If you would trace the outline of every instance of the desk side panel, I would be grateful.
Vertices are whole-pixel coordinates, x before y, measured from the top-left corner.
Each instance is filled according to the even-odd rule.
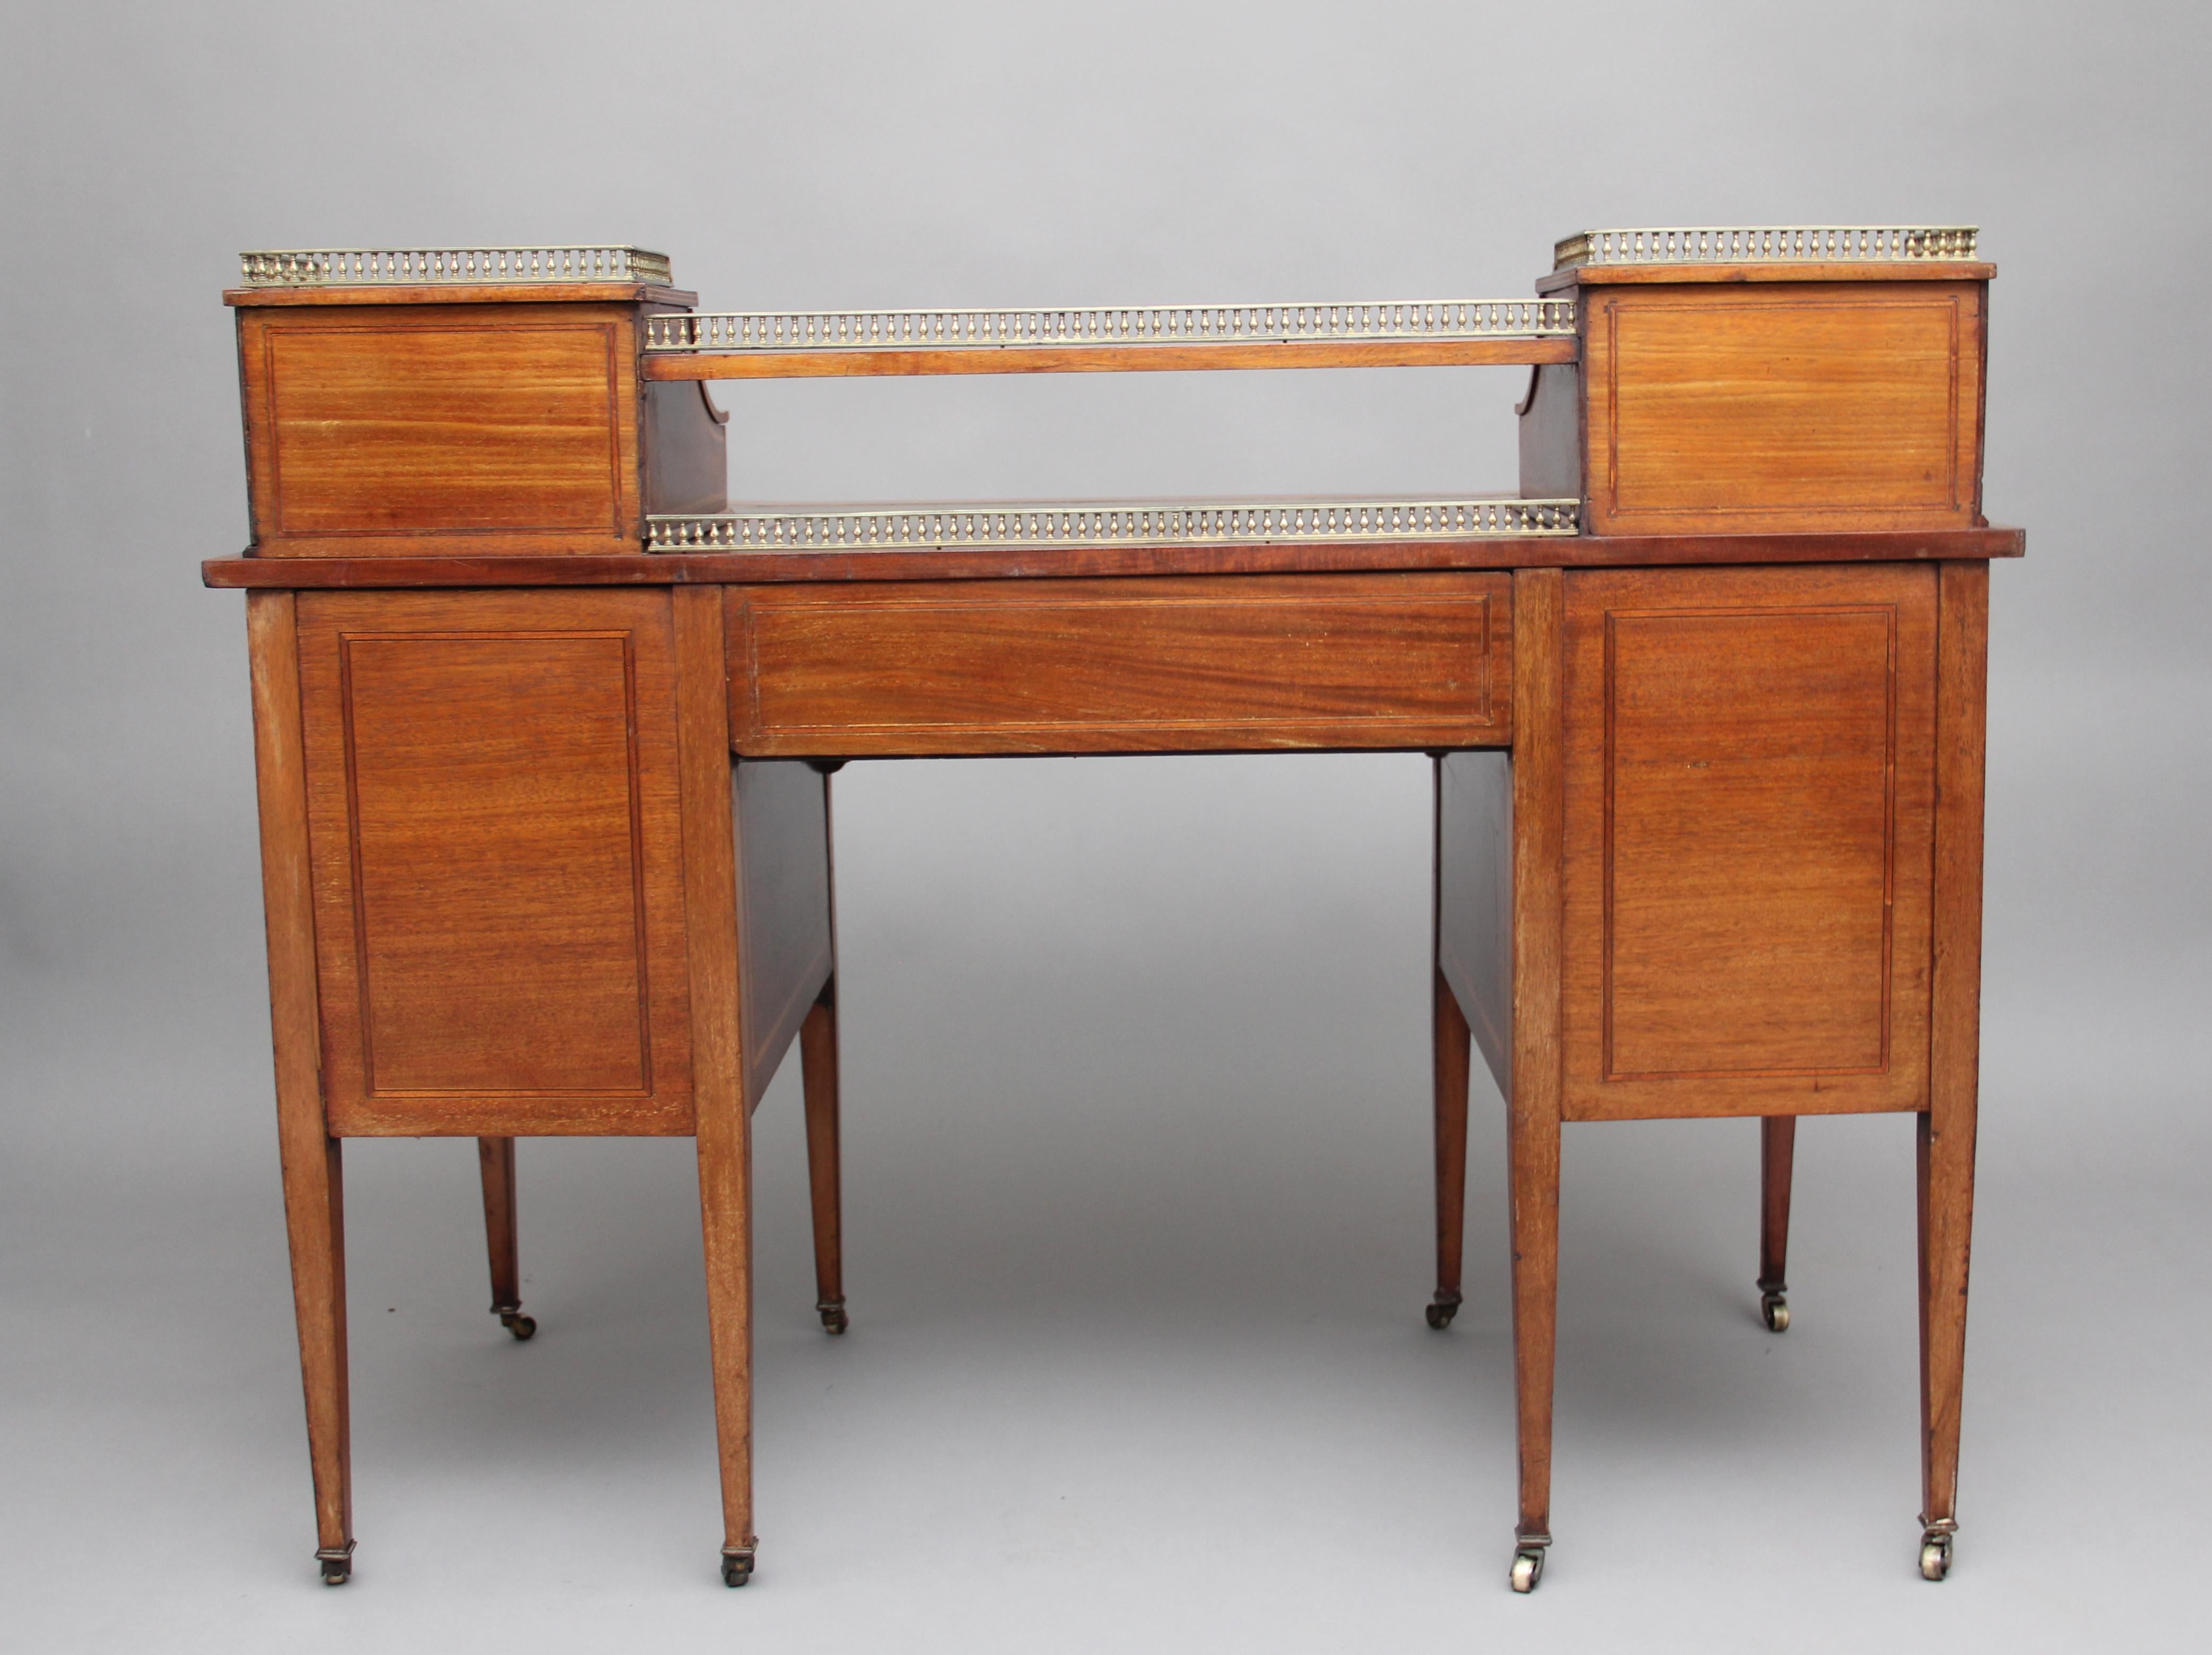
[[[1437,965],[1459,1004],[1502,1096],[1510,1098],[1513,1025],[1512,876],[1513,818],[1510,759],[1503,752],[1452,752],[1443,755],[1437,775]]]
[[[1935,570],[1923,567],[1569,573],[1567,576],[1567,736],[1564,1042],[1568,1119],[1921,1110],[1927,1097],[1934,775]]]
[[[337,1134],[684,1133],[691,1129],[690,1050],[670,604],[666,592],[301,593],[298,605],[326,1093]]]
[[[646,510],[656,514],[714,514],[727,509],[726,412],[717,407],[703,383],[684,385],[647,385],[642,387]]]
[[[324,557],[613,553],[635,551],[641,540],[643,512],[635,306],[518,304],[240,309],[239,313],[241,380],[257,551],[261,556]]]
[[[747,1098],[756,1108],[833,968],[827,777],[803,762],[747,762],[735,764],[732,788],[738,871],[743,1035]]]
[[[730,593],[733,742],[747,758],[1489,746],[1510,735],[1510,592],[1508,576],[1472,571],[1370,575],[965,581],[732,587]]]
[[[1971,528],[1979,524],[1984,285],[1975,282],[1839,282],[1764,286],[1679,285],[1607,289],[1585,297],[1582,308],[1588,528],[1595,534]]]

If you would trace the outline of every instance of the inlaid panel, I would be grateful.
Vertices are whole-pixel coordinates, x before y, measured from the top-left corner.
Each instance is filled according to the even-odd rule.
[[[1928,569],[1574,572],[1568,576],[1565,1039],[1569,1117],[1919,1108],[1925,1087],[1933,758],[1934,575]]]
[[[1657,287],[1604,290],[1586,301],[1589,526],[1594,532],[1622,534],[1719,529],[1966,527],[1976,522],[1978,503],[1982,289],[1972,283],[1840,283],[1744,287]]]
[[[690,1114],[681,857],[666,593],[575,593],[304,594],[300,600],[301,651],[326,1078],[332,1125],[342,1132],[478,1131],[494,1116],[505,1131],[686,1130]]]
[[[629,316],[617,307],[397,306],[241,311],[241,349],[258,545],[267,555],[363,556],[432,551],[489,552],[628,550],[640,532],[638,426]]]
[[[745,757],[1363,747],[1447,747],[1501,745],[1510,737],[1510,588],[1507,576],[1485,572],[1173,579],[1024,580],[732,587],[731,600],[732,741]]]

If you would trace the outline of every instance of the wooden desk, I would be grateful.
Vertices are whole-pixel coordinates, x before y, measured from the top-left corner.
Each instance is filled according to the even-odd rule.
[[[1469,1065],[1478,1048],[1509,1103],[1520,1503],[1512,1585],[1533,1589],[1548,1547],[1559,1167],[1563,1122],[1742,1115],[1762,1122],[1761,1311],[1782,1333],[1793,1124],[1804,1113],[1906,1111],[1919,1119],[1923,1575],[1942,1579],[1952,1554],[1975,1124],[1987,567],[2025,537],[1985,524],[1979,502],[1986,283],[1971,230],[1597,231],[1562,244],[1537,300],[1108,310],[695,315],[659,256],[622,248],[248,255],[237,309],[255,545],[203,571],[248,597],[279,1120],[324,1579],[351,1572],[340,1143],[348,1136],[441,1134],[479,1138],[495,1314],[526,1339],[514,1250],[514,1137],[556,1133],[696,1136],[725,1512],[724,1579],[751,1574],[750,1117],[792,1044],[803,1059],[821,1317],[842,1331],[830,772],[852,757],[1375,749],[1434,755],[1437,1279],[1427,1319],[1445,1329],[1459,1303]],[[1236,368],[1522,362],[1522,495],[1515,499],[728,508],[722,417],[695,382],[715,377]]]

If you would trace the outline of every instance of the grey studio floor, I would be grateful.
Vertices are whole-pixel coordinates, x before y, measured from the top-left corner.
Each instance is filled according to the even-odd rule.
[[[526,1142],[520,1156],[526,1299],[543,1331],[517,1346],[485,1314],[473,1157],[465,1141],[368,1142],[348,1150],[358,1574],[340,1591],[317,1585],[261,1029],[233,1015],[218,1062],[167,1062],[193,1017],[106,1039],[96,1007],[55,999],[26,1020],[44,1116],[58,1122],[116,1092],[168,1098],[126,1140],[29,1141],[0,1169],[9,1340],[0,1357],[0,1597],[15,1647],[46,1649],[722,1648],[845,1649],[1835,1648],[2201,1647],[2208,1322],[2203,1128],[2177,1132],[2157,1081],[2191,983],[2098,998],[2077,1022],[2039,1000],[2022,893],[2049,875],[2001,825],[1992,844],[1990,1006],[1960,1564],[1940,1588],[1917,1579],[1911,1131],[1903,1117],[1813,1121],[1801,1135],[1791,1330],[1771,1336],[1754,1317],[1755,1131],[1742,1122],[1573,1128],[1567,1139],[1554,1562],[1534,1597],[1507,1591],[1514,1463],[1499,1104],[1477,1080],[1467,1309],[1448,1335],[1427,1331],[1426,762],[1412,756],[862,764],[839,777],[851,1335],[832,1341],[814,1322],[796,1076],[781,1076],[757,1118],[759,1575],[742,1593],[722,1589],[696,1199],[689,1142]],[[2002,697],[1995,822],[2025,805],[2020,776],[2086,734],[2026,690]],[[2163,1155],[2130,1153],[2130,1130],[2156,1119]]]

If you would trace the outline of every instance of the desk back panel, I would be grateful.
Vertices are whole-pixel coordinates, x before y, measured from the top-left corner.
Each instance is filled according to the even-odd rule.
[[[1414,574],[858,583],[736,587],[729,589],[732,744],[745,757],[845,757],[1304,749],[1419,749],[1502,745],[1510,739],[1510,584],[1504,574],[1468,571]]]
[[[691,1129],[689,1012],[672,635],[666,591],[302,593],[298,624],[326,1108],[335,1134],[682,1133]]]
[[[1878,565],[1785,570],[1570,571],[1566,588],[1564,1050],[1568,1119],[1924,1109],[1927,1094],[1934,782],[1936,570],[1922,566]]]

